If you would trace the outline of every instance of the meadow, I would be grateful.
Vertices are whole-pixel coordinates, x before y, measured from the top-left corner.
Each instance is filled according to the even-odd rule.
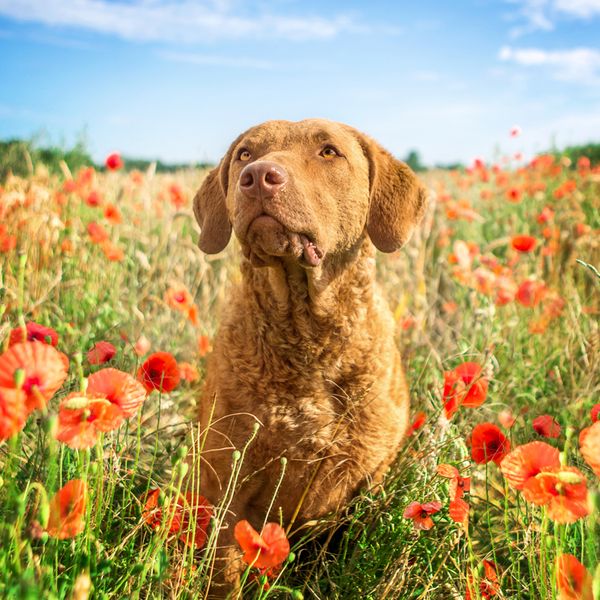
[[[600,599],[600,331],[600,167],[583,157],[576,162],[545,154],[526,163],[507,160],[493,166],[478,160],[466,170],[425,172],[422,176],[433,193],[427,216],[409,246],[392,255],[378,254],[378,278],[397,320],[397,336],[411,388],[413,426],[383,489],[366,490],[345,512],[290,533],[291,552],[271,553],[269,533],[250,530],[242,541],[248,562],[244,598],[401,599]],[[173,174],[121,170],[118,160],[106,170],[83,168],[72,174],[64,163],[61,175],[52,174],[40,163],[28,177],[9,176],[0,187],[0,598],[203,598],[212,573],[219,509],[181,489],[203,436],[194,425],[205,366],[229,283],[238,279],[239,252],[234,243],[218,256],[204,256],[196,246],[198,231],[190,203],[206,172],[194,169]],[[269,571],[256,569],[264,555],[278,554]],[[231,461],[243,460],[243,448]]]

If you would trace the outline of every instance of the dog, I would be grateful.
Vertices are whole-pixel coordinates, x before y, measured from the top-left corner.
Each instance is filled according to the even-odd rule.
[[[225,593],[237,588],[243,565],[233,537],[234,523],[245,518],[259,531],[264,520],[283,520],[284,526],[298,525],[339,510],[363,489],[379,483],[396,456],[408,426],[409,394],[394,335],[394,319],[375,282],[375,249],[392,253],[405,244],[424,213],[427,193],[412,171],[370,138],[347,125],[319,119],[298,121],[269,121],[249,129],[236,138],[217,167],[208,173],[194,199],[194,212],[200,227],[199,248],[206,254],[221,253],[234,233],[242,249],[241,282],[231,289],[208,362],[200,410],[200,427],[203,432],[199,489],[215,505],[223,499],[232,475],[232,451],[245,449],[219,533],[219,554],[225,558]],[[273,502],[282,471],[281,458],[287,459],[281,487]]]

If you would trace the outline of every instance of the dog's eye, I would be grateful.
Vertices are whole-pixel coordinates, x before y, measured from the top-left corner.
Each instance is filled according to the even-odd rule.
[[[320,152],[320,156],[321,156],[327,159],[332,159],[341,155],[337,150],[337,149],[332,146],[329,145],[324,147],[322,151]]]
[[[238,160],[242,161],[246,161],[250,160],[251,156],[251,155],[249,151],[245,149],[241,149],[238,153]]]

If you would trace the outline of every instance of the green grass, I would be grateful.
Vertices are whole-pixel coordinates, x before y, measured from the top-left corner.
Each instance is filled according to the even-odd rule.
[[[303,528],[293,540],[293,555],[267,593],[247,578],[247,597],[302,596],[308,598],[462,599],[469,573],[479,576],[483,558],[496,562],[501,590],[497,597],[526,600],[556,598],[554,560],[562,552],[574,553],[593,574],[600,559],[599,481],[578,454],[578,432],[590,423],[589,410],[598,400],[600,388],[599,280],[594,272],[576,260],[599,267],[600,176],[560,171],[508,173],[508,182],[483,182],[450,173],[428,173],[423,175],[438,197],[423,227],[403,252],[378,258],[378,278],[400,324],[398,338],[410,382],[413,411],[426,411],[427,424],[407,441],[382,489],[364,493],[344,513]],[[198,353],[198,335],[214,336],[229,282],[238,278],[238,252],[232,243],[223,256],[206,258],[196,247],[196,228],[190,205],[178,212],[161,195],[175,181],[190,199],[204,173],[192,171],[170,176],[146,174],[136,184],[126,174],[97,174],[95,185],[107,202],[118,203],[124,222],[106,226],[113,242],[124,250],[124,259],[113,263],[87,238],[86,227],[90,221],[104,222],[101,208],[88,207],[75,191],[56,202],[62,181],[41,171],[27,179],[8,179],[0,196],[0,217],[17,239],[17,248],[0,254],[0,344],[7,344],[9,329],[30,320],[55,328],[60,336],[59,348],[71,358],[70,377],[44,413],[34,413],[20,434],[0,444],[0,598],[85,598],[88,587],[93,598],[201,598],[209,578],[215,546],[214,532],[204,550],[194,551],[168,536],[167,523],[156,533],[143,523],[142,512],[146,492],[160,486],[167,515],[169,500],[176,496],[198,435],[194,423],[206,359]],[[53,439],[58,402],[69,392],[81,388],[83,378],[99,368],[89,366],[84,355],[97,340],[111,341],[119,350],[111,365],[134,374],[140,361],[132,346],[142,333],[152,342],[152,351],[164,350],[198,366],[200,381],[183,384],[170,395],[150,394],[139,414],[115,432],[104,434],[92,450],[73,451]],[[554,523],[505,484],[497,465],[477,466],[470,459],[469,437],[476,423],[497,422],[498,412],[509,407],[518,418],[509,435],[513,447],[539,438],[530,425],[533,418],[548,412],[563,425],[560,438],[548,441],[562,450],[566,461],[585,472],[596,512],[570,526]],[[566,301],[561,315],[551,321],[544,333],[530,334],[528,326],[543,310],[511,303],[497,307],[493,298],[459,282],[447,260],[456,240],[477,243],[483,255],[495,256],[517,282],[531,276],[544,281]],[[468,359],[484,365],[491,379],[487,400],[479,409],[461,409],[450,423],[441,418],[443,373]],[[55,540],[43,532],[50,496],[72,477],[87,480],[90,494],[84,531],[71,540]],[[536,216],[546,204],[553,207],[560,236],[556,254],[543,257],[540,249],[515,261],[507,242],[510,235],[527,232],[543,240]],[[439,463],[451,463],[472,477],[469,533],[448,517],[448,481],[434,474]],[[164,302],[165,290],[181,282],[192,292],[201,319],[196,327]],[[433,529],[418,533],[402,513],[411,501],[441,501]],[[445,214],[447,199],[467,199],[483,219],[449,221]],[[527,186],[533,180],[543,181],[547,189],[524,194],[521,204],[508,203],[503,192],[509,185]],[[552,191],[569,177],[576,180],[577,191],[559,201]],[[579,236],[575,224],[584,222],[591,230]],[[600,575],[596,575],[596,599],[600,598]],[[60,248],[65,239],[71,241],[71,252]],[[480,199],[481,189],[489,190],[490,198]],[[454,301],[455,312],[444,306]]]

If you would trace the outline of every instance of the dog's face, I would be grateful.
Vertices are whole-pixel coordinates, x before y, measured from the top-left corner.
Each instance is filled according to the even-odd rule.
[[[425,193],[408,167],[395,159],[370,139],[346,125],[316,119],[297,122],[270,121],[249,129],[235,140],[217,168],[210,172],[194,199],[194,211],[201,227],[200,248],[207,253],[220,252],[226,245],[233,229],[245,255],[256,266],[267,266],[283,259],[292,260],[307,268],[317,267],[330,255],[339,255],[353,248],[366,230],[375,245],[382,251],[393,251],[405,243],[424,210]]]

